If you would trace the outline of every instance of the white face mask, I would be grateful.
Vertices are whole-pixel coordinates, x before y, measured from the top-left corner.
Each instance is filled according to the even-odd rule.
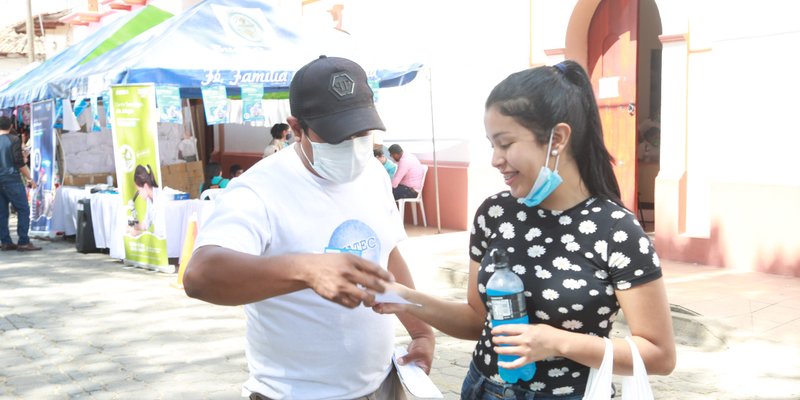
[[[325,143],[317,143],[309,140],[313,150],[314,162],[310,161],[301,145],[300,148],[303,155],[319,176],[336,183],[344,183],[352,181],[361,174],[373,156],[373,150],[372,135],[368,135],[344,141],[336,145]]]

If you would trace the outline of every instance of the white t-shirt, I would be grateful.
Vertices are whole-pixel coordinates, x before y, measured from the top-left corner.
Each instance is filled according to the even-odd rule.
[[[262,160],[231,182],[224,193],[217,197],[215,210],[198,235],[196,246],[217,245],[248,254],[272,256],[288,253],[314,253],[333,252],[344,248],[362,250],[362,256],[386,268],[390,252],[406,235],[392,196],[390,183],[380,162],[372,158],[364,172],[353,182],[336,184],[315,176],[304,167],[292,145],[288,150]],[[375,313],[368,307],[349,309],[324,299],[310,288],[246,305],[247,325],[247,355],[250,377],[243,387],[243,395],[256,391],[272,399],[352,399],[374,392],[389,373],[394,333],[394,317]]]
[[[142,225],[145,230],[149,230],[150,226],[153,225],[153,234],[162,239],[166,239],[166,221],[165,216],[166,200],[162,194],[160,188],[157,187],[152,189],[153,191],[153,199],[146,199],[146,207],[145,218]]]
[[[195,156],[195,158],[197,154],[196,145],[197,140],[194,136],[190,138],[185,138],[180,141],[178,145],[178,149],[184,159],[190,157]]]

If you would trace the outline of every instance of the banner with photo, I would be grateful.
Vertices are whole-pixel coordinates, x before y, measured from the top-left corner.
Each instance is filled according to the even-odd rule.
[[[222,85],[201,86],[201,91],[207,125],[223,124],[228,122],[228,108],[229,106],[225,86]]]
[[[171,271],[168,262],[166,239],[165,195],[161,190],[160,163],[157,128],[158,118],[156,107],[155,87],[151,84],[139,84],[137,85],[116,85],[111,87],[110,101],[111,105],[112,126],[117,182],[121,199],[121,209],[126,213],[127,223],[123,237],[126,263],[161,271]]]
[[[265,119],[264,112],[262,104],[264,91],[263,85],[257,84],[253,85],[241,85],[242,111],[242,118],[243,122],[260,121],[264,121]]]
[[[55,104],[53,99],[32,104],[30,132],[31,132],[30,167],[33,180],[36,184],[36,188],[30,194],[31,206],[31,212],[30,231],[31,235],[39,237],[44,236],[51,236],[51,223],[53,215],[53,205],[55,197],[54,178],[54,167],[56,147],[55,132],[53,128],[55,117]]]
[[[181,109],[182,111],[180,95],[180,91],[178,86],[160,85],[156,87],[156,97],[160,118],[160,122],[165,123],[170,123],[183,124]]]

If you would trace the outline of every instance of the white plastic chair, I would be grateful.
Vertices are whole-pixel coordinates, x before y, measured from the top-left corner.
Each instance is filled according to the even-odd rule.
[[[220,194],[223,189],[221,188],[211,188],[204,190],[200,195],[200,200],[211,200],[213,201],[218,194]]]
[[[411,206],[413,224],[417,226],[417,210],[415,204],[418,204],[421,211],[423,224],[427,228],[427,224],[423,201],[422,192],[424,187],[426,175],[429,167],[427,165],[423,165],[422,186],[418,192],[416,198],[404,198],[396,200],[400,213],[401,221],[404,221],[404,215],[405,205],[410,202]]]

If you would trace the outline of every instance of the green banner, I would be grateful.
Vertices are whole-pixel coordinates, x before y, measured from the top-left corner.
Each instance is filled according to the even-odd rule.
[[[155,87],[151,84],[112,86],[110,94],[113,137],[117,180],[123,208],[127,214],[128,225],[124,235],[125,259],[128,263],[156,270],[169,270],[166,243],[165,195],[161,193],[160,160],[158,150],[157,120]]]

